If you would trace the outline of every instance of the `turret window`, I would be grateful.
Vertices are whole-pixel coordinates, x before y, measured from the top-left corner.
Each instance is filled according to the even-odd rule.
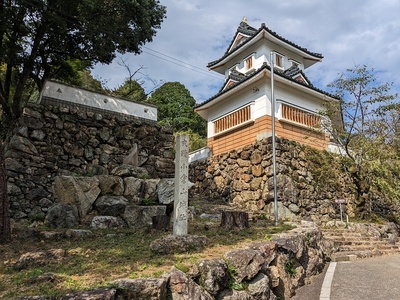
[[[248,70],[252,68],[253,66],[253,58],[252,56],[247,58],[246,58],[245,62],[246,70]]]
[[[282,69],[284,68],[284,56],[277,53],[275,53],[275,66]]]
[[[290,60],[292,68],[293,67],[301,68],[300,67],[300,63],[296,61],[292,60]]]

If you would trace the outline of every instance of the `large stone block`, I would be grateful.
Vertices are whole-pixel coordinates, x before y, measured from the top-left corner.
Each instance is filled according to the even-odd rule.
[[[159,203],[166,205],[174,202],[174,190],[175,186],[174,183],[174,179],[161,179],[158,184],[157,188],[157,192],[158,198]]]
[[[73,205],[62,203],[58,203],[53,206],[49,208],[46,216],[45,221],[57,228],[71,228],[75,227],[79,225],[79,217],[78,210],[75,205]]]
[[[103,216],[113,216],[115,217],[123,215],[123,214],[125,210],[128,200],[122,196],[113,196],[105,195],[107,196],[102,196],[96,200],[94,206],[98,213]]]
[[[125,209],[124,213],[122,217],[127,224],[131,228],[137,228],[145,226],[152,226],[152,217],[158,215],[166,215],[166,206],[145,206],[131,205],[127,205]]]
[[[250,280],[254,278],[265,266],[265,260],[262,255],[260,251],[251,249],[239,249],[230,251],[225,254],[225,259],[235,270],[234,279],[239,283],[245,280]]]
[[[96,176],[99,181],[99,187],[101,190],[101,194],[104,195],[110,195],[119,196],[123,195],[124,191],[124,185],[123,180],[122,178],[118,176],[104,175],[100,175]]]
[[[125,299],[141,299],[162,300],[167,299],[167,278],[139,278],[137,279],[120,279],[113,282],[111,284],[118,286],[124,300]]]
[[[99,187],[99,180],[95,177],[84,177],[62,176],[58,176],[54,178],[53,187],[53,191],[56,198],[59,202],[67,204],[76,205],[80,218],[84,217],[87,213],[91,211],[93,203],[95,202],[101,191]]]
[[[208,292],[198,285],[183,272],[174,267],[173,267],[170,274],[170,287],[172,294],[172,299],[177,300],[190,300],[194,299],[205,300],[210,300],[215,299]]]

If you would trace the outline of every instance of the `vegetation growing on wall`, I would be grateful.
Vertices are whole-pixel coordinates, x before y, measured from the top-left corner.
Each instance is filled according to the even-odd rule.
[[[351,178],[355,187],[356,209],[358,217],[366,219],[372,211],[372,192],[379,186],[378,190],[384,187],[383,181],[388,182],[381,175],[388,172],[379,169],[378,165],[385,165],[385,161],[393,161],[392,167],[398,164],[398,141],[399,105],[397,94],[391,92],[392,82],[379,82],[377,72],[364,66],[355,66],[354,68],[348,69],[335,81],[330,86],[336,94],[343,100],[326,108],[325,114],[334,122],[325,127],[338,146],[345,158],[341,159],[344,172]],[[386,188],[390,198],[396,195],[400,192]],[[396,172],[391,174],[393,178],[388,181],[397,182],[398,170],[392,170]]]

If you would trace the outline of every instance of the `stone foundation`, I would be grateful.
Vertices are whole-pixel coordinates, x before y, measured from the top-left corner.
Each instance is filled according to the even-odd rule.
[[[29,218],[33,220],[42,218],[56,201],[53,192],[52,185],[56,177],[62,175],[84,176],[109,175],[113,170],[121,165],[136,143],[137,144],[139,165],[146,171],[145,175],[151,178],[174,178],[174,138],[172,130],[160,126],[154,122],[132,117],[91,110],[79,105],[72,106],[64,104],[47,105],[28,105],[24,110],[23,114],[16,125],[7,150],[5,154],[8,179],[8,192],[10,197],[11,215],[13,219]],[[140,178],[141,174],[135,174]]]

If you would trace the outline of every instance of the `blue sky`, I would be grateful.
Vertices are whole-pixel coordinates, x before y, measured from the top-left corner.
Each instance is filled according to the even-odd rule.
[[[144,81],[144,87],[149,91],[156,82],[180,82],[185,85],[197,102],[201,102],[213,96],[223,84],[224,77],[207,69],[207,64],[219,58],[223,55],[235,33],[237,28],[244,16],[250,25],[258,29],[262,23],[285,38],[313,52],[321,53],[324,57],[323,61],[306,70],[306,74],[313,84],[319,88],[328,91],[327,85],[337,78],[338,74],[357,65],[365,65],[378,71],[381,81],[393,81],[395,89],[400,91],[400,19],[398,15],[400,11],[400,0],[282,0],[278,1],[264,0],[232,0],[228,1],[216,0],[159,0],[167,9],[167,17],[151,43],[146,44],[141,55],[128,54],[120,56],[110,65],[98,65],[91,71],[95,77],[104,81],[109,88],[114,88],[123,82],[128,76],[127,68],[121,65],[121,59],[133,72],[141,67],[141,73],[136,78]]]

